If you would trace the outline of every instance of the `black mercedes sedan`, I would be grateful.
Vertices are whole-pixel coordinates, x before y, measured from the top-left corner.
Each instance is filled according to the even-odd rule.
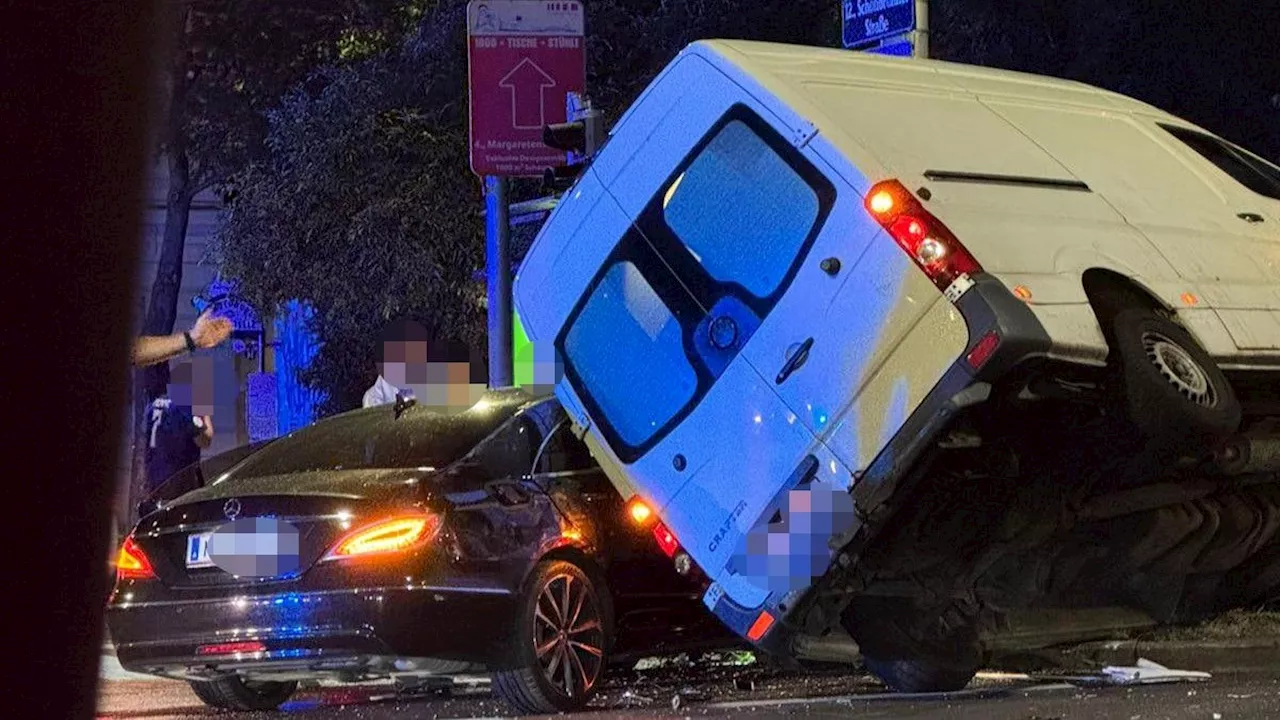
[[[571,711],[587,703],[608,665],[650,653],[734,645],[735,641],[698,600],[706,584],[642,506],[626,506],[582,445],[556,400],[497,390],[466,411],[443,413],[412,404],[369,408],[335,416],[269,443],[196,489],[163,503],[140,521],[119,550],[116,585],[108,603],[108,623],[119,660],[127,670],[187,680],[209,706],[267,710],[286,702],[301,681],[329,677],[348,681],[490,672],[495,693],[521,712]]]

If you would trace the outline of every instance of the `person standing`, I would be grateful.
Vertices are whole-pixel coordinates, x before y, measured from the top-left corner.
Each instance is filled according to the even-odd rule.
[[[362,406],[366,408],[375,406],[395,403],[397,396],[427,382],[428,347],[430,334],[424,326],[412,320],[401,319],[388,324],[383,331],[381,341],[381,359],[378,365],[378,376],[375,382],[364,394]]]
[[[211,392],[211,379],[197,369],[195,363],[184,362],[176,365],[171,374],[168,364],[156,364],[147,368],[146,391],[149,400],[145,459],[146,473],[146,485],[144,497],[150,496],[172,477],[188,467],[195,466],[197,473],[202,449],[211,446],[214,432],[211,416],[211,400],[207,405],[204,396]],[[202,479],[197,479],[196,486],[203,485]]]

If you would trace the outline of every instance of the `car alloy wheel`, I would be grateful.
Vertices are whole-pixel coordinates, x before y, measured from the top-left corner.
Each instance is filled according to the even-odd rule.
[[[562,573],[553,576],[545,583],[538,597],[535,614],[535,654],[546,681],[569,698],[578,698],[590,693],[600,675],[603,666],[605,637],[599,603],[592,588],[571,574]]]

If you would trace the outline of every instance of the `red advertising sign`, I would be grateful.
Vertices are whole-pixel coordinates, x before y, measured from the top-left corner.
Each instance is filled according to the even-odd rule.
[[[468,6],[470,102],[470,158],[472,171],[481,176],[541,176],[546,168],[566,164],[566,154],[542,144],[542,128],[548,124],[566,122],[566,94],[585,91],[584,17],[582,3],[575,0],[473,0]]]

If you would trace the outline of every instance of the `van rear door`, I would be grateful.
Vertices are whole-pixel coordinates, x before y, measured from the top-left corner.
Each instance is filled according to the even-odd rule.
[[[572,403],[581,402],[617,463],[606,462],[622,487],[637,487],[692,556],[740,607],[757,608],[769,595],[766,571],[751,580],[725,569],[744,548],[744,536],[802,467],[838,468],[838,464],[778,397],[772,375],[765,379],[742,355],[765,325],[793,321],[770,312],[788,290],[826,224],[835,200],[831,181],[796,147],[798,132],[703,58],[688,53],[627,114],[593,168],[623,213],[635,221],[605,261],[556,339],[567,381],[557,390]],[[811,571],[825,573],[825,555]]]

